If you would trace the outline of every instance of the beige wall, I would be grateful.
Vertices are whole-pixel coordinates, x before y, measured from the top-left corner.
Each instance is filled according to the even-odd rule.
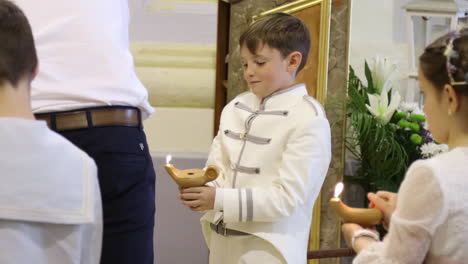
[[[156,108],[156,113],[144,122],[146,132],[151,152],[208,152],[213,136],[213,126],[214,114],[213,110],[214,100],[215,64],[216,47],[212,44],[151,43],[140,43],[132,42],[131,48],[135,61],[136,71],[138,76],[148,90],[150,103]]]
[[[208,152],[213,136],[213,119],[214,113],[213,109],[205,108],[178,108],[156,107],[156,113],[144,122],[145,130],[151,153],[152,152]]]
[[[405,21],[406,18],[403,12],[395,13],[394,9],[402,7],[396,5],[402,1],[375,0],[358,0],[352,2],[350,45],[350,64],[358,70],[358,73],[364,75],[363,66],[365,59],[370,60],[373,56],[378,55],[389,57],[399,61],[403,71],[406,75],[407,61],[407,44],[396,40],[394,36],[394,32],[401,29],[395,25],[395,20]],[[369,23],[369,21],[376,21],[379,23]],[[375,10],[375,12],[369,12],[369,10]],[[404,30],[406,25],[402,25]],[[400,35],[405,35],[405,33],[400,33]]]

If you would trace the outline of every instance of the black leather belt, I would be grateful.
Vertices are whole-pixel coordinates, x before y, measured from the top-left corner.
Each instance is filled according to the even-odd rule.
[[[224,223],[225,222],[221,221],[219,223],[215,225],[216,224],[210,223],[210,225],[211,229],[218,234],[225,236],[244,236],[249,235],[251,234],[240,231],[235,230],[226,228]]]
[[[97,127],[116,126],[142,127],[141,116],[140,112],[138,108],[123,106],[107,106],[103,107],[99,107],[79,109],[70,111],[43,113],[35,114],[36,119],[46,121],[50,129],[57,131],[63,131]]]

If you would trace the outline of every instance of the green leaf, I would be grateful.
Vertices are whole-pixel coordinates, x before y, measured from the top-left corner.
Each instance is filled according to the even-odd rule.
[[[365,63],[365,74],[368,84],[368,88],[367,86],[368,93],[369,93],[373,94],[377,92],[376,91],[375,87],[373,87],[373,80],[372,73],[368,64],[366,60]]]

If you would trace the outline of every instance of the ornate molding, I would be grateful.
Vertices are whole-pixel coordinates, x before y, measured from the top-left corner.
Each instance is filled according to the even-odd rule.
[[[221,1],[231,4],[235,4],[244,0],[221,0]]]
[[[163,67],[186,68],[198,68],[215,69],[216,61],[215,62],[216,50],[216,44],[191,44],[169,43],[144,43],[132,42],[130,46],[134,59],[135,65],[138,67]]]
[[[131,43],[131,49],[134,59],[137,75],[148,90],[150,105],[161,107],[183,107],[206,108],[213,108],[214,104],[214,89],[216,49],[215,45],[191,44],[167,43]]]

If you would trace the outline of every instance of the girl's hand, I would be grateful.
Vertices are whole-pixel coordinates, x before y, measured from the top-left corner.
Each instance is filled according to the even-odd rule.
[[[216,187],[202,186],[200,187],[196,187],[184,188],[180,189],[180,193],[179,198],[182,202],[182,203],[188,207],[193,211],[205,211],[210,210],[214,208],[214,204],[216,192]]]
[[[376,194],[372,193],[368,193],[368,198],[370,201],[369,207],[371,208],[375,208],[383,212],[383,225],[387,231],[390,224],[391,217],[396,208],[397,198],[397,194],[395,193],[383,191],[378,191]]]

